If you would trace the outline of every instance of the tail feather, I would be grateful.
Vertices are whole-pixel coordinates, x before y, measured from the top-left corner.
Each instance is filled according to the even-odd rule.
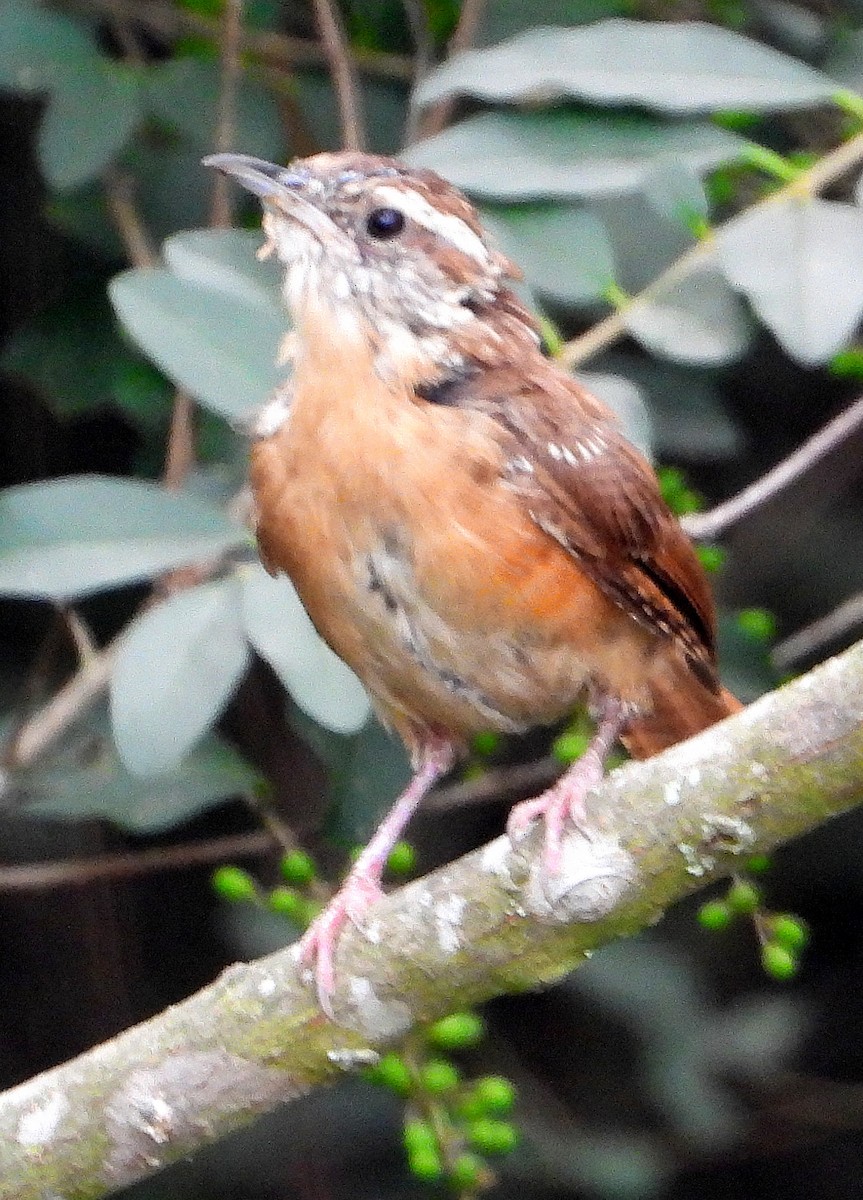
[[[652,687],[653,711],[633,720],[621,736],[621,740],[629,753],[636,759],[646,759],[673,745],[697,734],[742,709],[744,705],[725,688],[713,693],[690,673],[681,671],[659,677]]]

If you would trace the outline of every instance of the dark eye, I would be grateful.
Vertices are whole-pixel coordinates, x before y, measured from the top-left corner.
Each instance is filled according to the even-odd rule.
[[[383,240],[394,238],[402,232],[405,224],[405,218],[403,213],[394,208],[382,207],[372,211],[367,218],[366,227],[368,234],[374,238]]]

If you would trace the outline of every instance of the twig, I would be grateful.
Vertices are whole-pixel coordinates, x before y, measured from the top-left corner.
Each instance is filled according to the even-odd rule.
[[[324,52],[338,101],[341,123],[343,144],[345,148],[362,150],[365,145],[365,135],[358,84],[343,23],[333,0],[312,0]]]
[[[539,863],[540,829],[513,849],[506,837],[407,886],[374,906],[363,932],[349,925],[339,943],[335,1004],[338,1026],[321,1015],[292,948],[228,969],[214,984],[142,1025],[0,1096],[0,1200],[44,1200],[47,1178],[51,1193],[97,1199],[128,1187],[281,1104],[344,1077],[344,1072],[405,1037],[412,1027],[505,992],[533,988],[560,978],[612,940],[653,923],[670,903],[737,869],[742,856],[764,852],[859,804],[863,790],[863,645],[858,645],[705,733],[644,762],[630,763],[611,774],[590,798],[581,826],[566,839],[563,871],[550,881]]]
[[[221,58],[221,71],[217,119],[214,141],[214,152],[223,153],[235,150],[237,93],[241,74],[240,52],[243,24],[244,0],[227,0],[222,21]],[[220,172],[213,172],[210,228],[230,228],[232,221],[232,190],[229,178]]]
[[[163,478],[164,486],[171,490],[180,490],[195,462],[195,402],[183,389],[178,389],[174,397]]]
[[[86,886],[99,882],[127,880],[154,873],[271,854],[279,847],[267,831],[256,831],[251,833],[226,836],[203,841],[130,853],[6,867],[0,867],[0,893],[20,892]]]
[[[188,9],[157,2],[142,3],[138,0],[58,0],[58,6],[71,11],[112,16],[120,13],[158,36],[171,40],[187,33],[197,34],[219,44],[220,22]],[[327,60],[320,45],[315,41],[268,31],[244,30],[241,41],[242,48],[263,63],[277,68],[314,67],[327,66]],[[410,83],[413,73],[413,65],[409,56],[373,51],[354,51],[350,56],[358,69],[369,75]]]
[[[133,181],[127,173],[111,169],[105,174],[103,182],[107,207],[123,243],[128,258],[136,268],[151,268],[157,265],[158,258],[142,222],[133,198]]]
[[[79,612],[73,607],[69,605],[61,605],[58,610],[65,627],[73,643],[80,662],[87,663],[98,653],[98,649],[89,626]]]
[[[639,294],[630,298],[608,317],[581,335],[565,343],[560,355],[560,361],[571,367],[581,364],[613,344],[628,333],[627,318],[633,310],[660,298],[675,284],[680,282],[710,260],[713,252],[714,235],[706,237],[676,260]],[[814,196],[863,160],[863,134],[858,134],[825,156],[810,169],[747,209],[750,213],[761,207],[793,198]]]
[[[466,51],[473,45],[485,5],[485,0],[463,0],[459,20],[448,47],[448,59]],[[418,127],[418,137],[429,137],[441,131],[449,123],[455,103],[454,97],[445,97],[432,106],[420,120]]]
[[[863,590],[852,596],[827,615],[804,627],[775,645],[771,653],[772,662],[779,671],[787,671],[817,654],[846,636],[863,627]]]
[[[707,512],[691,514],[681,519],[688,534],[694,539],[704,541],[721,538],[730,528],[775,497],[863,427],[863,396],[849,407],[763,476],[734,496]]]
[[[435,789],[424,802],[423,811],[444,810],[492,802],[509,802],[528,795],[535,795],[555,781],[564,769],[559,761],[550,756],[530,763],[488,769],[478,778],[446,785]]]
[[[244,795],[245,802],[253,815],[266,830],[270,838],[281,850],[283,854],[289,854],[302,848],[301,842],[287,823],[283,820],[267,797],[255,792],[250,792]],[[315,876],[306,886],[309,896],[322,903],[326,903],[333,895],[333,890],[325,883]]]
[[[411,88],[415,89],[425,76],[431,66],[433,51],[433,45],[427,10],[424,0],[402,0],[411,32],[414,48],[414,73]],[[403,141],[405,145],[411,145],[418,137],[422,116],[421,111],[415,104],[409,106]]]

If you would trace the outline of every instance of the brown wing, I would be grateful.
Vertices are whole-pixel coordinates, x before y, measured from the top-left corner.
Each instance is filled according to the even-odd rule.
[[[447,401],[483,411],[495,421],[509,461],[509,485],[519,494],[535,523],[576,558],[601,589],[643,626],[678,642],[692,670],[712,692],[719,688],[715,667],[715,619],[711,592],[694,549],[664,502],[651,467],[620,432],[614,414],[554,364],[538,358],[528,368],[486,368],[454,391]]]

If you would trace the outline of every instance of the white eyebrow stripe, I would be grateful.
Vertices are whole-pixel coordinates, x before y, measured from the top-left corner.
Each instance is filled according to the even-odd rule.
[[[452,214],[440,212],[415,190],[404,191],[393,187],[379,186],[375,191],[375,197],[385,204],[401,211],[412,220],[448,241],[460,251],[486,265],[490,260],[490,255],[481,238],[460,218]]]

